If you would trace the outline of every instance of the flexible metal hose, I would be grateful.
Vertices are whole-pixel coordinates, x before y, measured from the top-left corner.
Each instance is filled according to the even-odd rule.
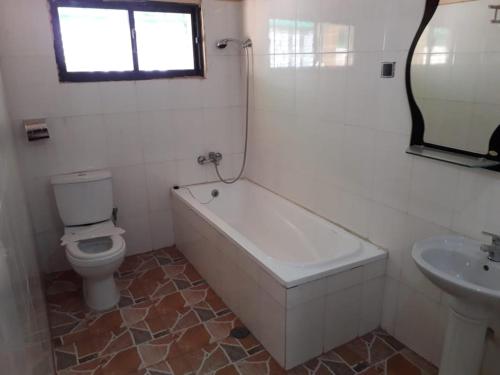
[[[241,177],[245,169],[247,158],[248,140],[249,118],[249,97],[250,89],[249,91],[250,79],[250,60],[249,49],[253,47],[250,46],[245,48],[244,48],[246,56],[246,100],[245,135],[244,149],[243,160],[242,165],[239,173],[236,178],[230,179],[224,179],[221,175],[218,167],[218,163],[215,163],[215,167],[217,175],[221,182],[228,184],[232,184],[238,181]]]

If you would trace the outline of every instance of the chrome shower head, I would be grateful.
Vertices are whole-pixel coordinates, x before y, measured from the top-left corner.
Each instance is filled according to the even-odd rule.
[[[246,49],[244,48],[252,47],[252,43],[251,39],[247,39],[243,41],[236,39],[226,38],[228,39],[222,39],[218,41],[217,40],[216,47],[219,49],[225,49],[228,45],[230,43],[234,43],[238,44],[241,48]]]

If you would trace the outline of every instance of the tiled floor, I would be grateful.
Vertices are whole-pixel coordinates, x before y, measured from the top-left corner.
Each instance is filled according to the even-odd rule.
[[[47,295],[54,346],[54,353],[58,374],[100,375],[165,374],[215,374],[220,375],[245,374],[286,374],[252,335],[241,340],[229,337],[230,330],[242,324],[187,261],[176,248],[167,248],[155,252],[127,257],[117,276],[122,297],[117,307],[104,313],[96,313],[88,310],[83,303],[81,295],[81,279],[71,271],[51,274],[47,283]],[[376,331],[342,346],[324,355],[288,372],[290,374],[383,375],[423,375],[438,374],[436,369],[383,331]]]

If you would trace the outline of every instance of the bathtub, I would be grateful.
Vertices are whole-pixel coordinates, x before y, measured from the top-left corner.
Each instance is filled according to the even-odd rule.
[[[247,180],[241,180],[234,184],[210,183],[172,189],[172,201],[177,246],[211,286],[284,368],[289,369],[298,365],[379,326],[383,296],[386,255],[384,251],[328,221]],[[211,195],[215,189],[218,193],[217,198]]]

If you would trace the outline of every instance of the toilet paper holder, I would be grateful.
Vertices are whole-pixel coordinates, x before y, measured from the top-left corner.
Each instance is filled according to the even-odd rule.
[[[31,119],[29,120],[24,120],[23,123],[27,136],[29,142],[33,141],[50,138],[47,125],[45,119]]]

